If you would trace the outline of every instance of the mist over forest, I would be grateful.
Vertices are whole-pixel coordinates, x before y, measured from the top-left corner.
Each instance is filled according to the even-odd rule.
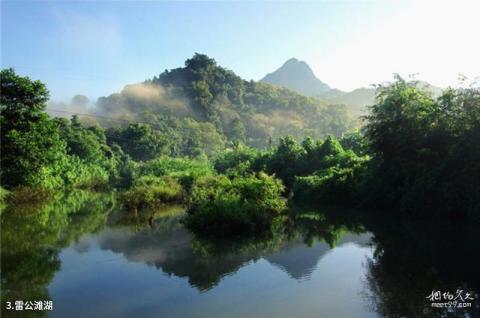
[[[231,71],[217,64],[215,60],[203,54],[196,53],[193,57],[187,60],[184,67],[168,70],[152,78],[140,83],[126,85],[120,92],[101,97],[92,102],[84,95],[75,95],[69,103],[49,101],[47,110],[52,116],[69,118],[74,114],[78,115],[80,121],[87,125],[98,125],[106,128],[125,127],[133,123],[142,123],[183,147],[167,146],[166,154],[179,155],[186,144],[202,149],[211,154],[235,141],[258,148],[264,148],[277,142],[279,138],[290,135],[300,142],[306,135],[316,139],[325,137],[330,134],[339,138],[345,133],[361,127],[364,116],[368,114],[368,106],[374,104],[376,91],[375,87],[357,89],[347,92],[332,88],[318,79],[307,64],[294,58],[288,60],[277,70],[268,74],[258,82],[244,80]],[[442,90],[425,82],[419,82],[419,87],[428,89],[436,96],[440,95]],[[192,135],[198,133],[202,136],[192,145]]]
[[[339,137],[359,124],[349,113],[345,105],[338,103],[328,103],[317,98],[305,96],[287,88],[262,82],[247,81],[242,79],[233,72],[217,64],[214,59],[202,54],[197,54],[187,60],[184,67],[168,70],[142,83],[127,85],[119,92],[100,98],[94,103],[89,103],[80,95],[75,97],[70,104],[50,102],[47,109],[53,116],[67,117],[73,113],[91,115],[78,117],[84,124],[97,124],[103,127],[123,127],[136,122],[144,123],[181,146],[192,142],[191,132],[201,134],[200,142],[196,147],[200,149],[206,149],[208,153],[222,148],[230,142],[241,142],[254,147],[263,148],[289,134],[299,141],[305,136],[321,139],[329,134]]]

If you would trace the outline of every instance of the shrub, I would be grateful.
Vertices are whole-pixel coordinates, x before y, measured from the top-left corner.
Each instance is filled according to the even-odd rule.
[[[264,173],[230,179],[224,175],[204,177],[195,182],[187,199],[188,213],[185,219],[186,225],[196,231],[206,234],[212,234],[229,235],[244,232],[257,232],[269,227],[275,216],[285,209],[286,205],[285,200],[280,196],[284,188],[281,181]]]
[[[107,170],[100,166],[95,164],[91,164],[83,163],[81,159],[76,156],[71,156],[64,172],[63,173],[62,178],[64,181],[66,186],[70,186],[80,188],[100,188],[107,185],[109,181],[109,174]]]
[[[160,177],[150,176],[144,176],[134,181],[133,186],[127,191],[123,193],[122,198],[125,205],[131,209],[137,209],[147,207],[155,207],[160,205],[163,203],[180,201],[182,197],[182,187],[176,180],[169,176]]]
[[[353,169],[349,168],[343,168],[331,167],[316,174],[304,177],[297,177],[294,186],[294,195],[295,201],[302,201],[330,203],[341,203],[342,201],[350,203],[353,189],[352,190]]]
[[[162,157],[162,158],[157,159],[146,162],[140,165],[137,170],[137,176],[154,176],[158,177],[169,176],[179,181],[185,189],[189,189],[194,181],[195,180],[200,177],[213,174],[212,166],[206,161],[177,158]]]
[[[5,196],[5,201],[9,204],[19,204],[27,202],[29,203],[36,202],[42,202],[47,201],[52,198],[53,194],[52,190],[45,189],[36,187],[36,188],[24,186],[19,186],[7,192],[7,196]]]
[[[229,174],[245,174],[250,171],[253,163],[256,159],[259,153],[258,150],[251,148],[245,146],[241,144],[236,144],[233,149],[225,150],[216,154],[215,158],[213,160],[213,164],[215,169],[218,173]]]
[[[293,189],[294,195],[293,199],[297,202],[308,202],[345,204],[346,205],[358,202],[358,198],[361,179],[364,171],[365,165],[359,164],[353,166],[344,168],[336,166],[321,170],[312,175],[303,177],[296,177]]]

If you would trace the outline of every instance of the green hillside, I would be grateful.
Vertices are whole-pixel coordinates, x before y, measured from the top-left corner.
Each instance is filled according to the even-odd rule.
[[[143,83],[126,86],[121,92],[105,97],[99,98],[95,115],[113,117],[117,120],[97,118],[102,126],[118,126],[109,132],[119,140],[126,138],[123,129],[119,127],[119,119],[149,123],[153,130],[160,131],[173,155],[192,150],[211,152],[216,149],[223,147],[230,142],[243,142],[249,145],[261,148],[268,146],[271,141],[290,134],[298,140],[306,136],[321,138],[329,134],[340,136],[350,128],[350,120],[345,106],[330,106],[318,99],[304,96],[290,90],[265,83],[244,80],[231,71],[220,66],[211,58],[202,54],[195,54],[192,58],[187,60],[184,67],[168,70]]]

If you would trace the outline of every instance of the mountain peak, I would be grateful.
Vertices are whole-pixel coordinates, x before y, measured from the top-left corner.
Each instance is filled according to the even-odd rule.
[[[294,58],[290,58],[278,69],[272,73],[266,75],[261,81],[271,84],[284,87],[290,89],[307,96],[316,96],[330,89],[328,85],[319,80],[315,75],[307,63]]]
[[[293,57],[289,59],[284,63],[284,65],[289,64],[294,64],[300,62],[299,60]]]

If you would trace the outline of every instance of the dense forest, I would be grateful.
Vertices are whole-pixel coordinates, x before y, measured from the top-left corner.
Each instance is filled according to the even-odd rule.
[[[70,119],[50,117],[45,110],[50,95],[44,83],[17,75],[13,69],[1,70],[1,134],[2,200],[9,202],[48,200],[56,190],[76,188],[119,189],[125,207],[135,212],[145,207],[154,207],[170,202],[184,203],[188,211],[184,223],[196,231],[211,234],[230,234],[240,232],[257,232],[270,227],[275,218],[292,206],[307,204],[336,204],[382,208],[412,217],[430,217],[437,215],[479,222],[480,200],[480,92],[477,87],[445,90],[440,97],[433,97],[429,91],[399,77],[392,83],[378,86],[375,104],[371,106],[361,130],[350,130],[348,119],[340,106],[328,106],[315,99],[263,83],[246,82],[205,55],[196,54],[184,67],[168,71],[144,83],[127,87],[120,93],[98,100],[98,113],[109,113],[116,121],[99,116],[93,126],[75,116]],[[118,124],[120,119],[139,122]]]

